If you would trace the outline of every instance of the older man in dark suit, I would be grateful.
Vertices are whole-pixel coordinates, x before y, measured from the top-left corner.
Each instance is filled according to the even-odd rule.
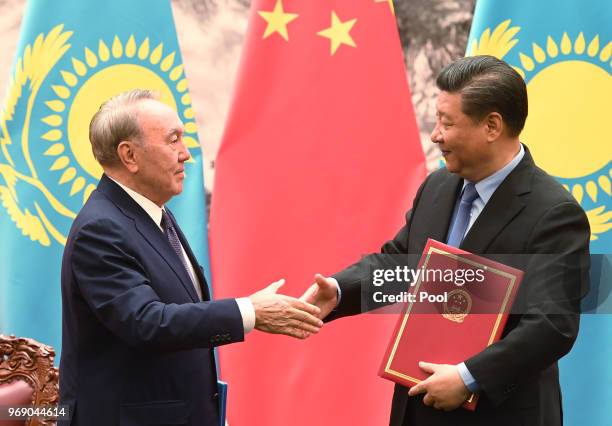
[[[518,140],[527,116],[527,91],[523,79],[507,63],[490,56],[462,58],[446,67],[438,77],[437,124],[430,137],[446,159],[446,167],[431,174],[421,186],[406,217],[406,224],[393,239],[383,246],[382,251],[389,254],[421,253],[429,237],[477,254],[497,254],[518,255],[508,261],[525,271],[524,280],[501,340],[458,365],[421,364],[421,368],[432,376],[410,389],[397,385],[394,393],[390,424],[395,425],[498,425],[560,426],[563,422],[557,360],[571,349],[578,332],[580,298],[584,293],[588,276],[589,225],[583,209],[558,182],[536,166],[527,148]],[[319,306],[326,321],[361,312],[361,280],[377,262],[384,266],[382,256],[372,255],[329,278],[317,275],[316,282],[302,298]],[[458,408],[472,392],[480,393],[480,399],[475,413]]]
[[[102,426],[123,425],[218,425],[217,381],[213,347],[241,341],[252,328],[302,338],[319,330],[318,308],[293,298],[276,294],[282,280],[249,297],[211,301],[203,272],[172,214],[165,204],[183,189],[184,164],[191,157],[182,139],[183,126],[175,111],[161,102],[150,91],[134,90],[107,101],[92,119],[90,133],[94,155],[104,169],[103,178],[75,220],[67,241],[62,264],[63,340],[61,363],[60,401],[70,407],[73,425]]]

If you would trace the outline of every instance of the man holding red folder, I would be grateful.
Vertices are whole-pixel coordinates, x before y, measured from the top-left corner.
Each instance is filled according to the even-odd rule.
[[[381,248],[384,254],[421,254],[428,237],[476,254],[536,255],[527,264],[513,265],[525,271],[524,279],[501,339],[459,365],[420,363],[420,367],[431,376],[409,390],[396,384],[392,405],[390,425],[535,425],[548,426],[563,425],[557,361],[571,349],[578,332],[580,302],[588,279],[589,225],[583,209],[556,180],[536,166],[527,146],[520,143],[519,136],[527,117],[527,93],[524,79],[506,63],[491,56],[477,56],[459,59],[442,70],[438,77],[437,123],[430,137],[446,159],[446,168],[433,173],[423,182],[406,217],[406,225]],[[330,277],[316,276],[316,283],[308,289],[302,298],[320,307],[326,321],[361,313],[361,279],[369,273],[376,256],[368,256],[367,261],[362,260]],[[474,412],[457,409],[474,392],[479,393],[479,404]]]

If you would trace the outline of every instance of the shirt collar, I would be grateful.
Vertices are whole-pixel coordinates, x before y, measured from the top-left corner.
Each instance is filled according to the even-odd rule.
[[[111,177],[107,175],[110,179],[118,185],[140,206],[151,218],[157,225],[161,230],[162,209],[156,204],[141,194],[127,187]]]
[[[485,206],[495,191],[499,186],[518,164],[523,158],[525,153],[523,145],[520,143],[520,150],[511,161],[499,170],[475,184],[475,187],[480,199],[484,202]],[[463,189],[465,187],[468,181],[464,180]]]

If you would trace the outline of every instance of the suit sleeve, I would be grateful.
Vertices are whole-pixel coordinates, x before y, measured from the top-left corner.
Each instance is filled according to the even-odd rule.
[[[127,344],[136,347],[173,351],[196,348],[211,347],[245,340],[240,311],[234,299],[195,303],[164,303],[150,284],[149,278],[133,248],[132,243],[128,242],[120,225],[108,218],[85,224],[76,235],[73,241],[71,264],[73,277],[79,292],[98,320],[111,332]]]
[[[535,225],[524,253],[529,253],[529,261],[521,287],[522,296],[519,304],[523,312],[516,313],[519,317],[518,324],[502,339],[466,361],[466,365],[481,388],[495,404],[500,404],[522,385],[535,379],[545,369],[570,351],[578,333],[580,302],[588,287],[589,254],[588,250],[590,233],[588,221],[582,209],[574,203],[564,202],[553,207],[545,213]]]
[[[389,264],[392,260],[390,256],[381,256],[378,254],[373,254],[363,257],[360,261],[333,275],[333,277],[338,281],[342,295],[340,305],[324,320],[329,321],[342,317],[362,313],[362,297],[367,297],[367,292],[362,292],[362,283],[364,279],[368,277],[372,270],[380,268],[387,269],[392,269],[396,264]],[[411,222],[412,212],[417,206],[421,195],[429,180],[429,175],[424,182],[420,186],[414,199],[412,209],[407,212],[405,216],[405,224],[399,231],[393,239],[385,242],[381,249],[382,254],[404,254],[408,253],[408,245]]]

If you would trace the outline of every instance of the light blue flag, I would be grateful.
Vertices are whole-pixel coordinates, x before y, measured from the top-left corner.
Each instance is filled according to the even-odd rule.
[[[610,403],[612,395],[612,299],[610,292],[612,277],[610,262],[612,250],[612,139],[607,129],[610,119],[610,100],[612,96],[612,3],[608,0],[514,0],[478,0],[467,48],[467,55],[489,54],[505,60],[523,76],[527,84],[529,99],[529,115],[521,140],[528,145],[538,165],[557,178],[580,203],[587,213],[591,227],[592,276],[592,287],[583,304],[586,313],[582,315],[581,329],[578,340],[572,351],[561,363],[565,424],[572,426],[601,426],[610,424]]]
[[[0,333],[30,337],[55,347],[59,353],[61,339],[60,264],[65,241],[73,219],[96,186],[102,171],[92,154],[88,136],[88,127],[91,118],[102,102],[121,92],[135,88],[153,89],[161,94],[162,101],[174,107],[185,124],[185,141],[194,159],[186,166],[187,177],[182,195],[171,201],[170,205],[198,258],[209,272],[202,162],[192,107],[178,44],[169,0],[61,0],[30,0],[27,5],[6,99],[0,111]]]

